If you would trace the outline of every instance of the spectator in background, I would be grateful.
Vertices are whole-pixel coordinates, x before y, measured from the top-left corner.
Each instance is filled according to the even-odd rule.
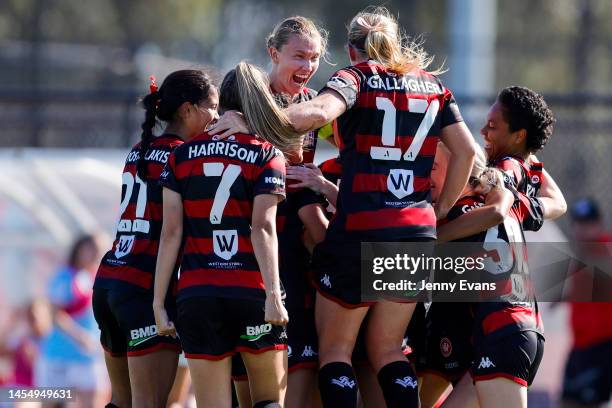
[[[71,404],[71,408],[100,406],[96,402],[97,392],[105,388],[104,383],[105,373],[102,355],[97,346],[99,331],[92,312],[92,291],[93,279],[101,257],[100,237],[93,235],[84,235],[74,243],[70,252],[67,265],[61,267],[49,283],[48,295],[52,306],[53,327],[50,333],[41,343],[40,356],[36,363],[34,386],[39,387],[73,387],[78,406]]]
[[[0,386],[5,386],[19,388],[34,388],[34,365],[40,353],[40,344],[51,328],[52,324],[49,304],[43,299],[35,299],[25,307],[16,311],[13,315],[14,323],[11,327],[11,331],[7,333],[6,340],[0,343],[0,357],[8,357],[13,373],[4,385],[1,381]],[[30,402],[14,403],[14,408],[35,408],[41,404]]]
[[[563,387],[562,406],[566,408],[583,407],[599,407],[609,401],[612,391],[612,303],[582,301],[570,303],[570,323],[573,336],[573,344],[566,364]],[[610,246],[612,242],[612,234],[605,231],[604,223],[597,203],[591,199],[581,199],[575,203],[571,209],[573,239],[577,242],[578,258],[593,261],[597,258],[611,257]],[[582,266],[582,269],[573,269],[572,280],[574,294],[572,299],[587,300],[582,297],[590,294],[593,287],[593,279],[588,268]]]

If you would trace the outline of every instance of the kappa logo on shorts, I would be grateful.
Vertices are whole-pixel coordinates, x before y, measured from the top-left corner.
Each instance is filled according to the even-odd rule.
[[[481,359],[481,360],[478,367],[480,369],[487,369],[491,367],[496,367],[494,363],[491,361],[489,357],[484,357],[484,355]]]
[[[301,357],[310,357],[317,356],[318,354],[318,353],[314,351],[310,345],[306,345],[301,355]]]
[[[237,230],[217,230],[213,232],[213,249],[215,254],[221,258],[225,260],[229,260],[237,253],[238,249],[238,239]]]
[[[116,258],[120,258],[126,255],[131,252],[134,243],[135,237],[133,234],[128,236],[121,236],[116,246],[115,252],[114,254]]]
[[[325,274],[321,279],[320,281],[321,283],[329,288],[333,287],[332,286],[329,275]]]
[[[240,338],[244,340],[252,341],[256,341],[265,335],[271,333],[272,329],[272,325],[269,323],[257,326],[246,326],[246,334],[241,335]]]
[[[355,382],[354,380],[350,380],[347,376],[342,376],[338,379],[333,379],[332,378],[331,383],[338,386],[342,388],[346,388],[347,387],[351,389],[355,386]]]
[[[152,325],[147,327],[136,329],[130,331],[130,335],[131,339],[128,344],[131,348],[139,345],[157,336],[157,332],[156,325]]]
[[[401,385],[404,388],[410,387],[414,389],[418,386],[417,381],[413,379],[413,378],[409,376],[405,376],[403,379],[399,378],[395,379],[395,384]]]

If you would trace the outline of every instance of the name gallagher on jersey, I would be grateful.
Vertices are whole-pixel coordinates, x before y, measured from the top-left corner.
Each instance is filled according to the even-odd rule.
[[[222,155],[232,158],[237,158],[242,161],[253,164],[257,161],[258,152],[241,147],[235,143],[229,143],[218,141],[220,142],[213,142],[189,147],[189,159],[201,156]]]
[[[425,94],[441,94],[442,90],[439,85],[431,82],[426,82],[421,80],[417,80],[413,78],[407,79],[403,76],[398,78],[396,77],[388,77],[383,80],[380,76],[376,75],[369,78],[367,82],[368,87],[375,89],[392,90],[396,90],[403,91],[408,90]]]

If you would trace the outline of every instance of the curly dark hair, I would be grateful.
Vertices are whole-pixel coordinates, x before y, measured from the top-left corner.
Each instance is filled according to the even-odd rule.
[[[526,143],[526,147],[529,152],[534,153],[543,148],[547,143],[552,135],[555,119],[551,110],[541,95],[525,87],[516,86],[512,86],[503,89],[499,94],[497,98],[498,102],[502,105],[504,119],[508,122],[510,131],[513,132],[523,129],[527,131]]]

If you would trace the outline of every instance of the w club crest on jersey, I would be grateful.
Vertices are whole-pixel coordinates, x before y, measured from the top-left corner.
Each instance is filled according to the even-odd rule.
[[[402,199],[407,196],[414,192],[413,181],[413,171],[405,169],[391,169],[388,176],[387,181],[387,187],[389,191],[395,195],[398,199]]]
[[[221,258],[225,260],[229,260],[237,253],[238,249],[238,237],[237,230],[217,230],[213,232],[213,249],[215,254]]]
[[[120,258],[130,253],[133,247],[135,236],[131,235],[127,236],[123,235],[119,239],[116,246],[115,253],[114,253],[116,258]]]

